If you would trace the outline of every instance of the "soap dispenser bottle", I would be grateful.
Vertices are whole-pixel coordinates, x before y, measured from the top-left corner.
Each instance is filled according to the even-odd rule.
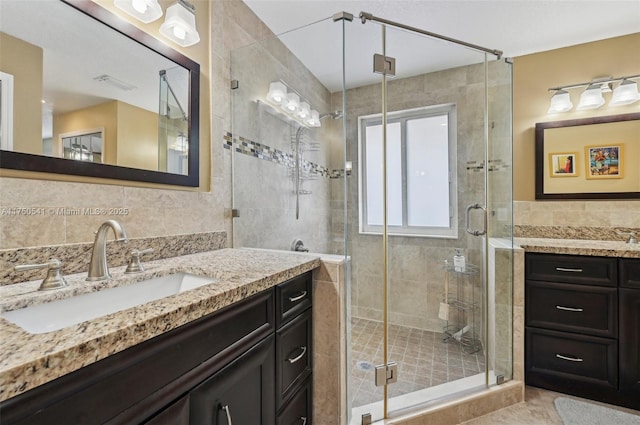
[[[458,272],[463,272],[465,271],[466,263],[465,258],[463,254],[461,249],[457,248],[456,250],[455,248],[455,253],[453,262],[454,264],[454,270]]]

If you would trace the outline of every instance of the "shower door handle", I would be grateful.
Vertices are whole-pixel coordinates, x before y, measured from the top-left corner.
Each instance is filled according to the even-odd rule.
[[[487,232],[487,219],[486,208],[479,204],[471,204],[466,209],[466,231],[470,234],[476,236],[485,235]],[[478,209],[482,210],[483,216],[483,230],[475,230],[471,229],[470,219],[471,209]]]

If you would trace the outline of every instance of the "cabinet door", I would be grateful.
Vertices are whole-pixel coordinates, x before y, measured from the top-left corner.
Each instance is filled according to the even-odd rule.
[[[152,418],[144,423],[144,425],[189,425],[189,398],[188,395],[181,398]]]
[[[190,394],[190,420],[192,425],[229,425],[234,424],[269,425],[273,423],[275,419],[274,336],[272,335],[252,348],[220,371],[209,378],[193,390]]]
[[[636,397],[637,404],[636,409],[640,408],[640,290],[623,288],[619,288],[620,306],[620,335],[619,339],[620,359],[620,391],[626,394]]]

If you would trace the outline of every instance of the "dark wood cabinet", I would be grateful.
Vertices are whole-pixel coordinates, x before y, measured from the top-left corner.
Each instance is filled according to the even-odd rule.
[[[274,352],[274,336],[270,336],[194,389],[190,394],[190,425],[224,425],[239,424],[268,425],[272,424],[275,417]]]
[[[235,424],[273,424],[281,406],[298,395],[298,391],[311,391],[302,381],[311,375],[311,273],[309,272],[281,284],[287,291],[277,286],[118,353],[5,401],[0,404],[3,425],[100,424],[121,425],[142,424],[151,425],[226,424],[226,413],[229,409]],[[286,359],[294,367],[293,378],[283,393],[276,384],[276,358],[281,352],[290,355]],[[228,406],[228,410],[220,411],[219,406]],[[283,309],[282,294],[287,297]],[[304,364],[302,373],[298,368]]]
[[[640,408],[640,289],[619,288],[620,298],[619,296],[621,317],[620,326],[620,341],[619,345],[620,355],[620,391],[626,395],[639,401],[636,408]]]
[[[525,378],[526,384],[620,405],[640,410],[640,259],[626,259],[549,254],[527,253],[525,267]]]

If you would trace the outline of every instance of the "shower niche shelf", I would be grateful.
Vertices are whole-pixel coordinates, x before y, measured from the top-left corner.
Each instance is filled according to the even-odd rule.
[[[448,305],[448,318],[443,328],[443,342],[448,343],[452,342],[460,344],[465,352],[470,354],[478,352],[482,348],[478,333],[479,326],[478,322],[480,299],[480,289],[478,284],[479,266],[467,263],[465,267],[461,269],[455,268],[450,262],[445,262],[445,285],[447,289],[442,301]]]

